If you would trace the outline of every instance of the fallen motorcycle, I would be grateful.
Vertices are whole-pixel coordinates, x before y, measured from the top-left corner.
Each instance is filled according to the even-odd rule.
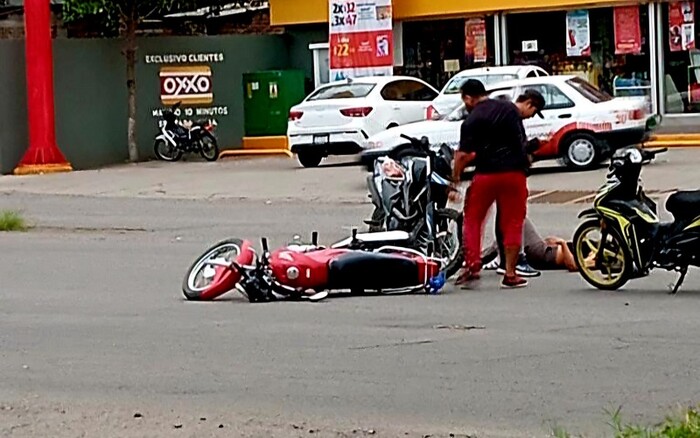
[[[655,267],[677,272],[681,275],[670,293],[677,293],[684,280],[690,266],[700,267],[700,190],[675,192],[667,198],[666,209],[675,217],[672,222],[660,223],[655,202],[646,195],[640,182],[642,165],[654,158],[656,154],[666,150],[648,151],[632,148],[622,151],[612,158],[607,183],[600,188],[595,198],[593,208],[584,211],[578,216],[584,220],[576,231],[573,240],[575,259],[582,277],[595,288],[606,290],[617,290],[632,279],[646,277]]]
[[[235,289],[251,302],[288,301],[319,301],[327,297],[330,291],[347,290],[357,295],[365,292],[394,293],[404,293],[417,292],[438,293],[445,283],[445,277],[441,260],[412,249],[389,244],[381,245],[377,243],[392,241],[395,237],[386,233],[371,233],[359,234],[355,228],[351,237],[327,248],[318,244],[318,233],[313,232],[311,244],[291,244],[270,252],[266,238],[262,238],[262,252],[259,256],[250,242],[240,239],[230,239],[217,243],[209,249],[190,266],[183,281],[182,291],[188,301],[211,301]]]

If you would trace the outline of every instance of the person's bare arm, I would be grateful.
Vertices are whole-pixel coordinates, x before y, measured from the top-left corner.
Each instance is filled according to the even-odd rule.
[[[460,180],[462,174],[466,168],[475,158],[476,154],[472,152],[468,153],[461,151],[456,151],[454,158],[454,162],[452,176],[452,182],[458,183]]]
[[[567,243],[562,238],[561,242],[557,242],[558,246],[557,262],[563,265],[571,272],[577,272],[578,270],[573,253],[569,249]]]

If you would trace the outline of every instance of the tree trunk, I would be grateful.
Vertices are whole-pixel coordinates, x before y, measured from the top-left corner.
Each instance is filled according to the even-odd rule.
[[[136,56],[137,48],[136,33],[138,22],[138,16],[135,2],[131,2],[133,5],[128,12],[128,14],[125,18],[126,36],[126,46],[125,53],[127,65],[128,108],[128,141],[129,161],[134,162],[139,161],[139,155],[136,131],[136,119],[137,115],[136,94]]]

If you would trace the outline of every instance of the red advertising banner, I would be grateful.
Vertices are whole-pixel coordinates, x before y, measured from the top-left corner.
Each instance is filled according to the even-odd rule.
[[[357,77],[377,75],[393,75],[394,56],[393,51],[393,33],[392,0],[329,0],[329,50],[330,76],[331,80],[340,80],[350,77]]]
[[[640,54],[642,50],[642,40],[639,5],[614,7],[614,14],[615,54]]]
[[[360,32],[345,34],[331,36],[330,45],[330,63],[333,69],[367,68],[370,67],[386,67],[388,62],[387,59],[393,51],[392,31],[373,31],[371,32]],[[392,56],[389,65],[393,65],[393,58]]]
[[[679,2],[672,2],[668,4],[669,12],[669,43],[671,51],[686,51],[695,49],[695,28],[694,21],[695,15],[694,6],[694,2],[690,1],[683,1]]]
[[[486,35],[486,26],[485,19],[481,18],[472,18],[465,21],[465,52],[468,63],[486,62],[488,53]]]

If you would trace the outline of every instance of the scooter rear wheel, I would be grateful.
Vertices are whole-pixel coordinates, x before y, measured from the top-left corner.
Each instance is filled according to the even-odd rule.
[[[436,256],[440,257],[444,257],[448,259],[448,263],[444,270],[447,280],[458,272],[462,265],[464,258],[462,228],[463,230],[463,215],[458,211],[451,209],[440,209],[435,212],[434,220],[437,235],[435,245]]]

